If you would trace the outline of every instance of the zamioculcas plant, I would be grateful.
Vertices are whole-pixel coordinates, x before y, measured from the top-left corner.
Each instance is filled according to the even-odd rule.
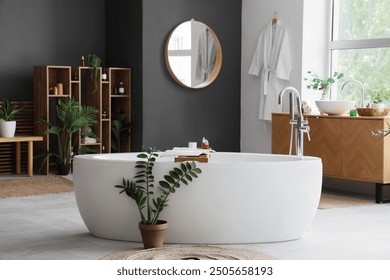
[[[164,176],[164,180],[158,181],[160,193],[158,196],[155,192],[153,169],[156,159],[159,155],[156,153],[156,149],[152,147],[145,150],[146,151],[141,153],[136,156],[142,160],[136,162],[135,168],[139,170],[131,181],[124,178],[121,185],[117,185],[114,187],[122,189],[119,194],[125,193],[136,202],[140,215],[142,224],[151,224],[156,225],[159,221],[159,217],[164,208],[168,206],[168,199],[171,193],[175,193],[178,188],[180,188],[181,184],[187,185],[195,179],[202,172],[201,169],[196,166],[195,162],[187,162],[181,163],[178,167],[174,167],[168,174]]]

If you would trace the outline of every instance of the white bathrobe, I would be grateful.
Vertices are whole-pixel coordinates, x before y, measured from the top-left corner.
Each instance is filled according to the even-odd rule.
[[[289,80],[292,66],[291,65],[291,59],[290,55],[288,34],[286,28],[281,25],[279,21],[273,26],[271,21],[262,32],[261,32],[253,59],[249,70],[249,74],[260,76],[260,97],[259,120],[271,120],[271,112],[281,112],[281,107],[278,103],[278,97],[280,92],[284,86],[282,80]]]
[[[206,81],[209,76],[214,68],[216,56],[216,46],[212,34],[207,30],[199,36],[198,49],[198,53],[196,65],[195,78],[201,82]]]

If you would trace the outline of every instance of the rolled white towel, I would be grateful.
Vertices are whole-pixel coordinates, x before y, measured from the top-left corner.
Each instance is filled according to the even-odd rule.
[[[97,140],[94,138],[88,137],[84,137],[83,139],[83,143],[86,144],[93,144],[97,143]]]

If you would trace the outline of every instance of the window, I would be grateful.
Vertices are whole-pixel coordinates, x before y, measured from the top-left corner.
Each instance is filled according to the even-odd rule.
[[[390,0],[333,0],[333,5],[332,36],[330,44],[331,58],[331,70],[345,73],[345,80],[358,80],[364,85],[366,93],[365,104],[370,100],[370,93],[374,91],[390,89],[390,18],[389,14],[390,6]],[[339,83],[337,90],[337,99],[341,100],[346,99],[356,100],[356,104],[360,106],[360,102],[361,96],[358,84],[350,84],[342,90],[341,89],[343,83]]]

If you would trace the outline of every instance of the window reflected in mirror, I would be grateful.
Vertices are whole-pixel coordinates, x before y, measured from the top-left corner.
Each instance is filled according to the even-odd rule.
[[[169,72],[175,81],[182,86],[192,88],[201,88],[206,86],[215,80],[220,70],[222,62],[222,52],[220,44],[214,32],[206,25],[200,22],[194,20],[190,20],[178,25],[170,34],[166,43],[165,58],[166,64]]]

